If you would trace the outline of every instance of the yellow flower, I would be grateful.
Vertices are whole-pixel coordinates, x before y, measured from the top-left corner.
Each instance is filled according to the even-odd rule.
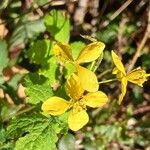
[[[125,72],[125,69],[122,63],[120,58],[116,55],[114,51],[111,52],[113,61],[116,67],[114,68],[112,73],[115,74],[116,74],[116,76],[121,82],[121,89],[122,91],[119,97],[119,104],[121,103],[126,93],[127,83],[128,81],[132,83],[136,84],[142,87],[143,87],[143,84],[146,80],[147,82],[147,77],[150,76],[150,74],[148,74],[144,71],[146,70],[144,70],[139,67],[133,70],[128,73]]]
[[[81,66],[80,64],[84,63],[88,63],[93,61],[95,60],[102,54],[105,47],[105,45],[103,43],[99,42],[94,42],[88,45],[84,48],[83,48],[78,57],[75,61],[73,58],[72,53],[70,46],[67,44],[63,44],[59,42],[54,46],[54,55],[60,60],[64,62],[68,62],[74,65],[76,69],[77,74],[79,77],[80,78],[82,87],[86,90],[90,92],[94,92],[97,91],[99,86],[97,78],[95,74],[91,71]]]
[[[89,117],[86,111],[86,106],[93,107],[91,108],[102,107],[108,100],[107,96],[102,91],[98,91],[85,94],[84,95],[84,90],[81,85],[81,83],[78,76],[77,75],[73,73],[67,80],[66,84],[65,85],[66,92],[71,99],[68,101],[62,98],[56,96],[49,99],[45,101],[42,105],[42,110],[47,113],[51,115],[57,116],[62,114],[69,109],[71,109],[70,114],[69,112],[68,122],[69,128],[74,131],[76,131],[80,129],[89,121]]]

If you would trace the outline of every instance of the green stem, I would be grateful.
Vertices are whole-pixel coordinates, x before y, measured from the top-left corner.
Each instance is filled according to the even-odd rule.
[[[113,79],[105,80],[98,83],[100,84],[107,83],[119,80],[115,78]]]
[[[90,67],[90,70],[93,71],[94,71],[96,61],[93,61]]]
[[[150,74],[146,74],[146,77],[149,77],[150,75]]]

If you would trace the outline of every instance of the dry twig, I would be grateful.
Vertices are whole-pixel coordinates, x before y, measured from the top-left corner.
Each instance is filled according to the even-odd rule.
[[[111,21],[113,20],[121,13],[131,4],[133,0],[127,0],[121,7],[112,14],[109,20],[110,21],[107,21],[103,23],[103,27],[104,27],[108,26]]]
[[[150,33],[150,7],[149,5],[148,16],[148,24],[146,30],[144,34],[144,36],[137,48],[137,50],[130,63],[129,62],[128,70],[127,68],[128,72],[132,70],[137,60],[140,55],[141,51],[143,48],[146,42],[149,37]]]

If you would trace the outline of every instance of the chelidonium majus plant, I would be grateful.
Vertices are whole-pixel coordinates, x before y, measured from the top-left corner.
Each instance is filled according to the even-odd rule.
[[[74,60],[72,54],[71,47],[67,44],[57,42],[53,48],[54,54],[58,61],[62,61],[64,64],[69,63],[75,66],[75,70],[66,80],[65,86],[65,90],[67,94],[70,98],[70,100],[66,100],[63,98],[56,96],[50,98],[43,102],[42,107],[43,112],[50,115],[54,116],[58,116],[63,114],[67,111],[69,111],[68,120],[68,125],[71,130],[76,131],[80,129],[88,123],[89,117],[87,112],[87,108],[90,107],[95,108],[102,107],[108,102],[108,98],[106,94],[102,91],[98,91],[99,87],[98,80],[95,73],[85,67],[82,66],[82,64],[92,62],[99,58],[101,56],[102,58],[103,51],[105,47],[105,44],[101,42],[93,41],[80,51],[78,58]],[[121,93],[118,102],[120,105],[126,93],[127,85],[128,81],[132,83],[136,84],[142,87],[143,83],[148,80],[147,79],[150,74],[148,74],[140,67],[137,68],[127,73],[126,72],[121,60],[117,54],[112,50],[112,59],[115,65],[115,67],[111,73],[116,75],[116,79],[121,82]]]

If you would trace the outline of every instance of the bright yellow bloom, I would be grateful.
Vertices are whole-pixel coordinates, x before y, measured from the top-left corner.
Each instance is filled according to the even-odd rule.
[[[93,61],[95,60],[102,54],[105,47],[105,45],[103,43],[99,42],[94,42],[88,45],[84,48],[83,48],[78,57],[75,61],[73,58],[72,53],[70,46],[67,44],[63,44],[58,42],[54,47],[54,55],[60,60],[64,62],[68,62],[74,65],[76,69],[77,74],[79,77],[80,78],[82,87],[86,90],[90,92],[94,92],[97,91],[99,86],[97,78],[95,74],[91,71],[81,66],[80,64],[84,63],[88,63]]]
[[[119,97],[119,104],[121,103],[126,93],[127,83],[128,81],[132,83],[136,84],[142,87],[144,82],[147,81],[147,77],[150,76],[150,74],[146,74],[145,70],[144,70],[139,67],[133,70],[128,73],[125,72],[125,69],[122,63],[120,58],[113,52],[115,51],[113,51],[111,52],[113,61],[116,67],[114,68],[112,73],[115,74],[116,74],[116,76],[121,82],[121,89],[122,91]]]
[[[108,99],[106,95],[102,91],[98,91],[85,94],[84,95],[84,90],[81,85],[81,83],[78,76],[77,75],[73,73],[67,80],[66,85],[65,83],[65,88],[68,95],[71,98],[70,101],[68,101],[62,98],[58,97],[53,97],[45,101],[42,105],[42,110],[47,113],[55,116],[63,114],[66,111],[71,109],[68,119],[68,124],[70,129],[74,131],[76,131],[80,129],[89,121],[89,117],[86,111],[86,107],[88,106],[93,108],[100,107],[101,107],[107,103]]]

